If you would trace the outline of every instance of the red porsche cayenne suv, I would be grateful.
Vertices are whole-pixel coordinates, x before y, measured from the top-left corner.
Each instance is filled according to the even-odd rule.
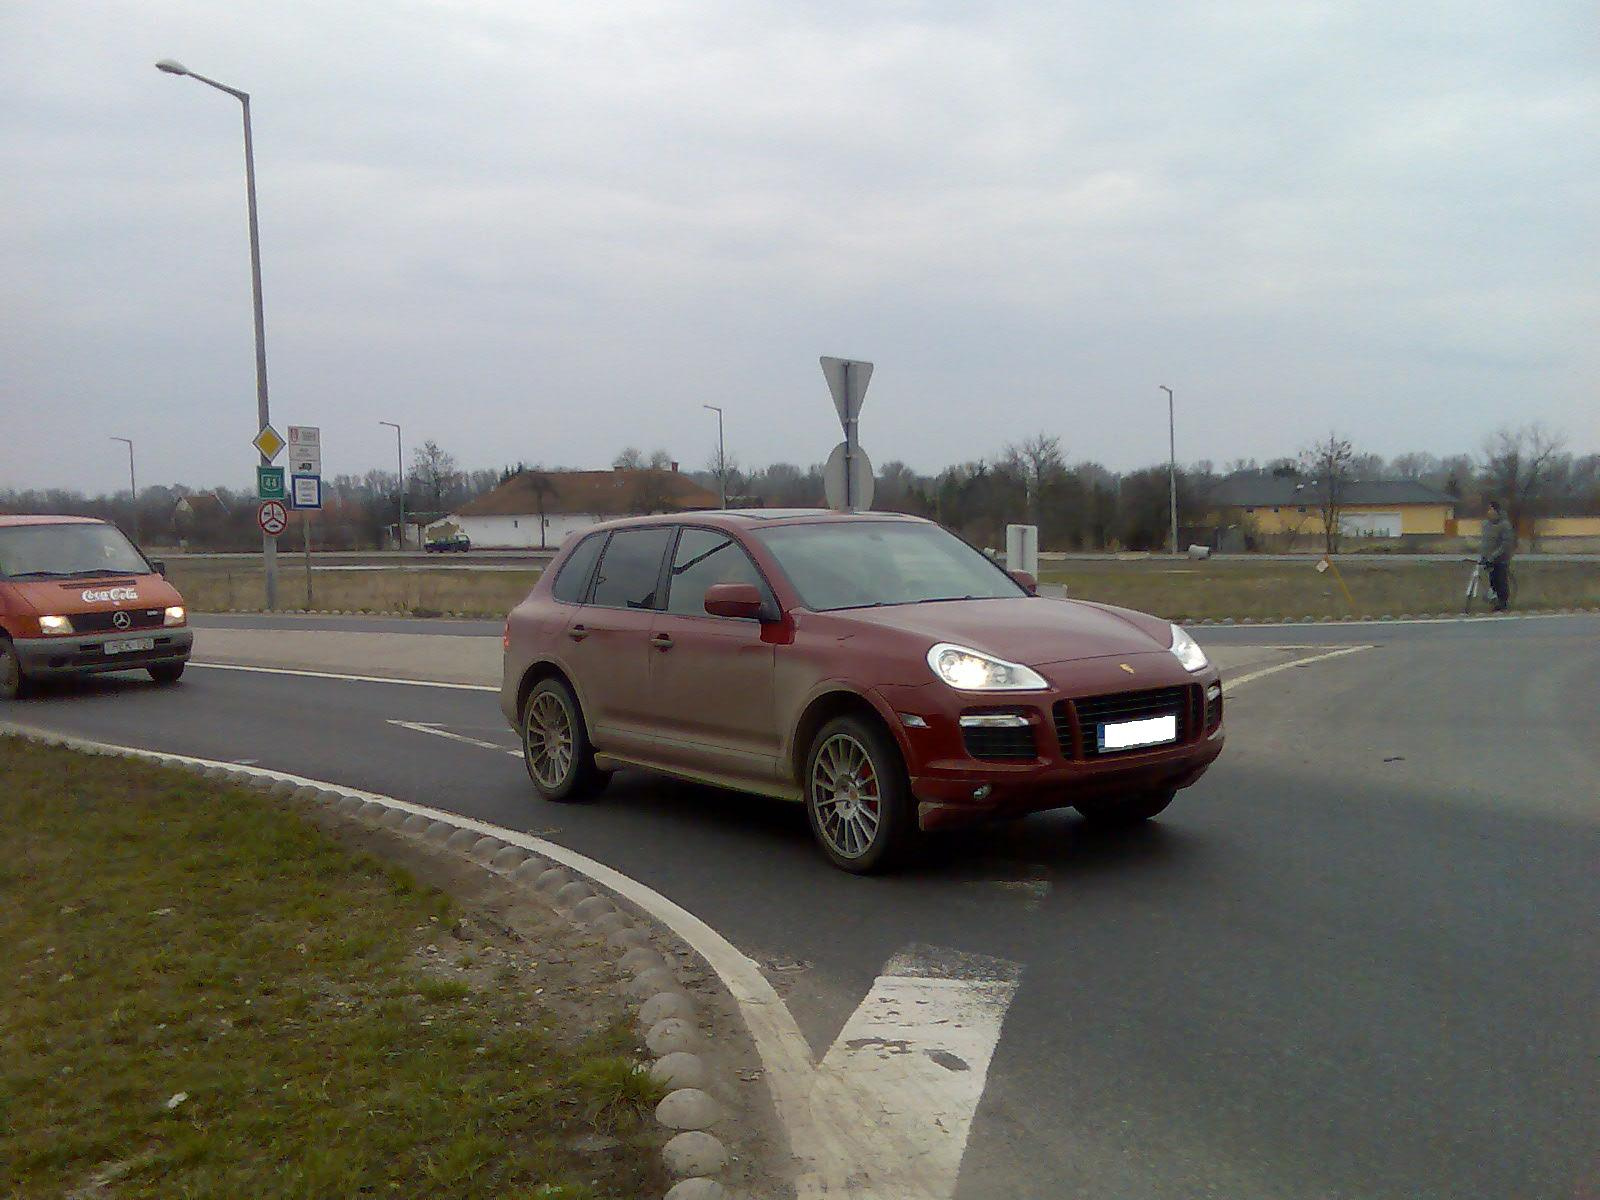
[[[527,768],[539,793],[554,801],[594,797],[619,767],[640,767],[708,784],[803,802],[820,849],[839,868],[864,873],[892,863],[918,832],[1069,805],[1097,825],[1126,825],[1153,817],[1200,777],[1223,747],[1220,675],[1185,631],[1157,618],[1107,605],[1037,597],[1031,577],[1013,574],[932,522],[891,514],[751,510],[630,518],[575,535],[506,623],[502,708],[521,736]]]

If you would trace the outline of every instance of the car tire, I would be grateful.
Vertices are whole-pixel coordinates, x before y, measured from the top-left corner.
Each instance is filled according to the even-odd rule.
[[[182,663],[164,664],[147,668],[148,672],[155,683],[161,686],[170,686],[176,684],[183,676],[186,664]]]
[[[520,724],[523,759],[534,786],[544,799],[557,802],[579,802],[598,796],[609,782],[610,774],[597,768],[580,707],[570,688],[562,680],[551,678],[540,681],[530,692],[524,704]]]
[[[803,784],[806,813],[815,842],[833,865],[850,873],[865,874],[885,869],[900,861],[915,839],[914,810],[907,774],[897,746],[879,723],[856,716],[842,716],[827,723],[817,732],[807,755]]]
[[[1139,825],[1157,816],[1169,806],[1177,794],[1175,790],[1162,790],[1132,795],[1126,798],[1079,804],[1074,806],[1090,827],[1099,830],[1125,829]]]
[[[0,635],[0,702],[24,698],[30,690],[31,682],[23,672],[19,658],[10,640]]]

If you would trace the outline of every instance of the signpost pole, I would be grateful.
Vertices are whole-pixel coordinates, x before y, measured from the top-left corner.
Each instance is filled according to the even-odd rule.
[[[844,422],[845,444],[846,448],[845,457],[844,492],[846,512],[854,512],[856,507],[853,484],[856,435],[856,420],[848,416]],[[847,361],[843,367],[844,391],[847,398],[850,393],[850,365]]]
[[[311,612],[314,608],[313,582],[311,556],[311,520],[310,509],[303,512],[302,524],[304,539],[304,565],[306,589],[306,609]]]

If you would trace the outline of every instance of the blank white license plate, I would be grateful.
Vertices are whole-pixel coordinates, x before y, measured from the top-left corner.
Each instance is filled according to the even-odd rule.
[[[1174,742],[1178,739],[1177,715],[1165,715],[1141,720],[1105,724],[1099,727],[1099,747],[1100,751],[1119,750]]]
[[[152,637],[118,640],[109,640],[102,644],[103,652],[107,655],[153,650],[155,643]]]

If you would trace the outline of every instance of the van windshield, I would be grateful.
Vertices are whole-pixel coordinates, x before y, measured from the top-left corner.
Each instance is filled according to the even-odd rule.
[[[109,525],[86,523],[28,525],[0,528],[0,578],[12,579],[74,577],[90,577],[104,575],[141,575],[150,573],[152,569],[147,561],[119,530]]]

